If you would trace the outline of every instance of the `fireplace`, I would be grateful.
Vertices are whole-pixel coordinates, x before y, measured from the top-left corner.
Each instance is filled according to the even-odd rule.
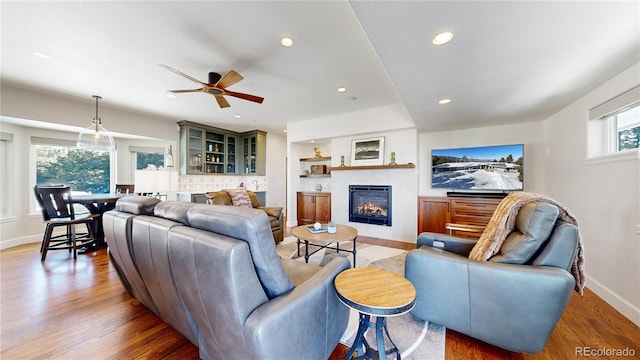
[[[349,221],[371,224],[391,226],[392,222],[392,187],[387,185],[349,185]]]

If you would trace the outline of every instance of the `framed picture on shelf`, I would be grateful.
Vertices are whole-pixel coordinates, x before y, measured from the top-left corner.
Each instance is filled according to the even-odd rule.
[[[383,165],[384,145],[384,137],[377,137],[373,138],[352,140],[351,163],[351,166],[376,165]]]

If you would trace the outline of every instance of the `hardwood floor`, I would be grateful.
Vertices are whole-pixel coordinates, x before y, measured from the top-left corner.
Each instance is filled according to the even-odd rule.
[[[64,251],[50,252],[42,264],[39,259],[39,244],[29,244],[0,251],[0,278],[1,282],[0,309],[0,358],[5,359],[135,359],[198,359],[198,348],[144,307],[131,300],[126,294],[104,250],[79,256],[76,262]],[[640,329],[587,289],[584,297],[574,295],[567,310],[552,335],[544,351],[536,356],[509,352],[483,343],[447,329],[446,340],[446,359],[577,359],[575,348],[584,346],[594,349],[634,349],[636,356],[640,356]],[[360,242],[411,249],[413,244],[390,242],[374,238],[358,237]],[[346,347],[339,345],[329,359],[343,359],[347,351]]]

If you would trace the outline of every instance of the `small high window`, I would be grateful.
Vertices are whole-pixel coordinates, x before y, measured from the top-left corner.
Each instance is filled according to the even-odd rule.
[[[640,86],[637,86],[589,110],[590,125],[589,126],[589,157],[600,156],[640,149]]]
[[[631,149],[636,149],[640,147],[640,104],[636,103],[634,107],[624,109],[609,117],[608,120],[612,122],[612,128],[615,129],[614,141],[615,141],[614,147],[617,151],[621,151]]]

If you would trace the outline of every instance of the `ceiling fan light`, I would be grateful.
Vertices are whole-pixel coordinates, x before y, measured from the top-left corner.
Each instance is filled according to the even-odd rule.
[[[443,105],[445,105],[451,103],[452,100],[449,98],[444,98],[440,100],[439,99],[438,104]]]
[[[285,47],[290,47],[294,45],[294,40],[290,37],[284,37],[280,39],[280,44]]]
[[[347,88],[345,87],[338,87],[337,90],[337,92],[341,93],[345,93],[347,90]]]
[[[453,36],[453,32],[446,31],[444,32],[439,33],[433,38],[432,43],[435,45],[442,45],[447,43],[452,40]]]
[[[93,119],[91,124],[80,132],[78,138],[76,147],[79,149],[97,151],[111,151],[115,150],[115,144],[113,138],[109,132],[103,127],[102,122],[98,115],[98,100],[102,97],[95,95],[93,96],[96,100],[96,115]]]

